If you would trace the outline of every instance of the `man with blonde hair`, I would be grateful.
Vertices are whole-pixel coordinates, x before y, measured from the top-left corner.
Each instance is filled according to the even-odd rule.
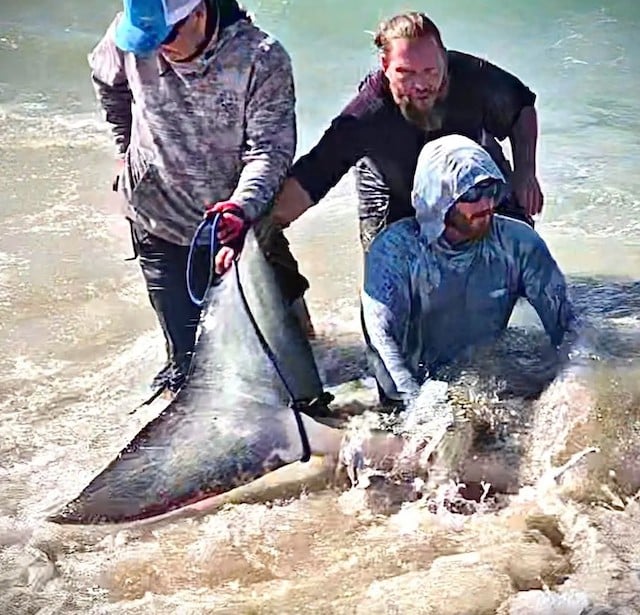
[[[542,211],[543,199],[536,175],[537,116],[534,105],[536,97],[519,79],[485,60],[463,53],[446,49],[437,26],[423,13],[411,12],[395,16],[381,23],[375,36],[375,43],[380,55],[380,68],[366,77],[355,96],[332,122],[318,143],[296,162],[278,197],[272,216],[277,223],[286,226],[325,196],[349,169],[355,165],[359,200],[360,236],[365,250],[378,232],[388,224],[414,214],[410,197],[413,178],[419,153],[426,143],[444,135],[459,134],[469,137],[487,149],[508,180],[503,194],[498,196],[498,211],[532,223],[531,217]],[[515,167],[510,169],[498,141],[510,139]]]

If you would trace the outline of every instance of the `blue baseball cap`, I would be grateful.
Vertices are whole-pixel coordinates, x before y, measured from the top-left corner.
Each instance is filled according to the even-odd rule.
[[[121,50],[143,56],[151,53],[158,48],[167,37],[175,24],[186,17],[200,4],[201,0],[123,0],[124,11],[115,31],[115,43]]]

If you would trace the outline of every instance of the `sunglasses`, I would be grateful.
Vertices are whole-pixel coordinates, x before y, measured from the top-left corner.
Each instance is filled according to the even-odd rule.
[[[496,199],[501,193],[503,184],[499,181],[495,180],[487,180],[485,181],[473,186],[457,199],[457,202],[475,203],[479,201],[484,197],[492,199]]]
[[[162,42],[161,45],[167,45],[173,43],[179,35],[180,30],[183,26],[188,20],[190,16],[190,14],[185,17],[174,24],[171,30],[167,36]]]

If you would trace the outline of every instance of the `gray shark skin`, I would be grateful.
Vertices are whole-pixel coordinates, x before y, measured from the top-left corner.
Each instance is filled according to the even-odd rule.
[[[234,266],[208,293],[189,377],[175,399],[154,419],[70,502],[47,520],[60,524],[92,525],[129,523],[161,517],[246,484],[274,470],[301,459],[305,453],[296,417],[290,406],[291,400],[311,400],[321,396],[323,389],[310,346],[292,312],[284,302],[271,269],[257,244],[254,234],[249,231],[240,257]],[[339,432],[303,416],[312,453],[337,455],[340,439]],[[273,356],[265,352],[265,341]]]

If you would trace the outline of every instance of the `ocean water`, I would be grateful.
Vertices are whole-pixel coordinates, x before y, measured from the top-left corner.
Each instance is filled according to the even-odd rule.
[[[640,613],[638,587],[633,585],[640,554],[633,546],[640,518],[633,502],[584,508],[585,491],[550,490],[529,499],[523,494],[501,513],[435,520],[415,504],[381,511],[360,493],[319,492],[273,505],[260,503],[238,505],[198,522],[180,522],[151,533],[74,532],[48,528],[41,521],[45,511],[75,494],[155,412],[154,408],[128,416],[162,361],[162,344],[136,262],[124,262],[130,254],[128,231],[109,192],[114,166],[108,130],[101,121],[90,84],[86,57],[119,6],[117,2],[33,0],[0,5],[0,158],[2,162],[0,236],[0,605],[6,613],[118,613],[331,612],[446,613],[445,586],[439,598],[432,563],[442,557],[484,552],[527,559],[522,537],[533,512],[554,516],[566,539],[569,582],[557,586],[577,612],[583,598],[615,605],[619,613]],[[449,47],[480,55],[520,76],[537,94],[541,130],[538,165],[546,206],[537,226],[570,280],[576,303],[585,309],[596,330],[590,344],[596,360],[579,370],[580,389],[570,378],[546,399],[550,409],[562,398],[569,420],[591,404],[609,417],[620,441],[636,433],[640,345],[640,122],[636,108],[640,90],[640,5],[628,1],[510,2],[499,6],[487,0],[434,1],[427,6]],[[298,102],[299,154],[306,152],[353,94],[360,79],[376,62],[371,33],[380,19],[406,8],[400,1],[247,1],[259,24],[279,38],[293,56]],[[357,296],[361,275],[353,180],[348,175],[318,206],[293,224],[287,235],[311,286],[308,301],[325,349],[320,354],[322,374],[337,373],[360,352]],[[557,584],[540,565],[535,572],[545,583],[514,584],[523,592]],[[536,450],[553,449],[555,433],[541,426]],[[571,452],[603,437],[588,430],[572,440]],[[532,310],[520,307],[513,321],[538,327]],[[425,592],[417,612],[403,599],[415,592]],[[383,595],[398,597],[387,605]]]

